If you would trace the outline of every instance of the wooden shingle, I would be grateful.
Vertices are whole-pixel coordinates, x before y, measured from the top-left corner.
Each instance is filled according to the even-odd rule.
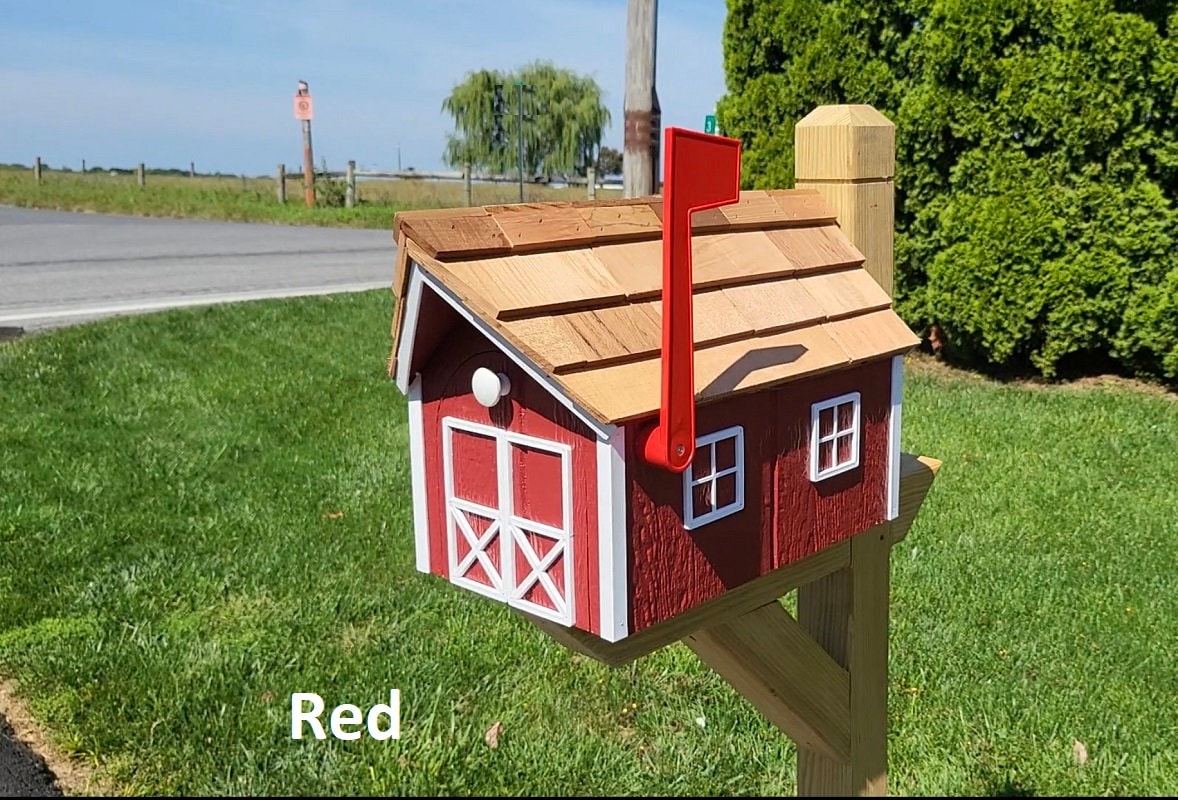
[[[658,240],[662,232],[662,197],[655,196],[640,198],[483,206],[479,207],[398,212],[394,222],[397,233],[404,231],[431,257],[446,260],[481,257],[638,240]],[[693,234],[830,225],[835,224],[836,215],[820,194],[812,190],[743,191],[739,202],[730,207],[704,210],[692,215]]]
[[[889,309],[826,323],[822,327],[847,355],[850,361],[858,362],[905,353],[919,345],[920,341],[902,320]]]
[[[764,235],[781,250],[799,272],[826,271],[860,265],[865,261],[864,257],[835,225],[824,225],[812,228],[785,228],[766,231]]]
[[[801,276],[797,281],[798,286],[805,290],[820,309],[828,321],[890,308],[892,299],[864,269],[849,269],[835,272]]]
[[[432,257],[441,259],[462,257],[474,255],[493,256],[512,252],[510,243],[494,220],[481,208],[448,209],[443,213],[424,211],[398,213],[396,217],[396,228],[398,233],[403,233]]]
[[[812,327],[698,349],[695,354],[694,372],[697,400],[705,402],[805,375],[821,373],[850,363],[845,353],[821,327]],[[607,422],[620,422],[657,412],[660,404],[660,362],[657,357],[640,361],[579,371],[559,376],[560,381],[573,395]]]
[[[514,340],[529,342],[536,353],[540,364],[552,372],[559,373],[593,364],[608,364],[658,353],[661,343],[661,323],[651,304],[613,306],[595,310],[537,316],[507,321],[502,326]]]
[[[593,231],[580,210],[565,204],[519,204],[521,205],[494,207],[489,213],[492,218],[510,244],[512,253],[534,252],[590,244],[593,240]]]
[[[445,274],[453,275],[482,299],[482,305],[494,310],[496,317],[502,320],[607,304],[623,300],[625,293],[589,249],[558,251],[443,263],[442,268]]]

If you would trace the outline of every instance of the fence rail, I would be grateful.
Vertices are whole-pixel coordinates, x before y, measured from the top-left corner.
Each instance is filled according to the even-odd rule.
[[[461,171],[449,172],[422,172],[415,170],[383,170],[357,169],[354,161],[348,161],[346,170],[328,170],[314,173],[316,177],[322,177],[345,180],[345,205],[350,208],[355,205],[357,179],[372,179],[420,181],[463,181],[465,185],[465,199],[468,206],[474,205],[472,185],[476,183],[519,183],[519,175],[485,174],[474,174],[470,167]],[[595,199],[598,188],[620,188],[620,183],[598,180],[594,168],[589,168],[587,176],[549,177],[525,179],[524,183],[531,186],[544,185],[554,186],[585,187],[587,199]],[[277,201],[284,204],[287,200],[286,183],[289,168],[284,164],[278,164],[275,173]],[[135,170],[136,182],[140,188],[146,185],[147,171],[143,163],[138,163]],[[44,168],[42,161],[38,155],[33,162],[34,179],[39,185],[42,181]],[[290,169],[291,178],[300,175],[302,171],[301,166]],[[196,177],[195,164],[190,164],[189,176]]]
[[[473,206],[472,183],[519,183],[519,175],[474,174],[469,167],[460,172],[422,172],[415,170],[356,170],[355,161],[349,161],[346,170],[330,170],[315,172],[316,176],[345,180],[345,206],[353,207],[356,195],[356,181],[361,178],[374,179],[434,181],[464,181],[466,189],[466,206]],[[541,178],[525,179],[524,183],[528,185],[563,185],[573,187],[586,186],[588,200],[596,199],[596,190],[610,185],[598,180],[594,169],[590,168],[585,177],[577,176],[554,178]],[[288,168],[283,164],[279,164],[276,171],[276,179],[279,202],[286,203],[285,178]],[[297,168],[291,171],[295,173],[301,171]]]

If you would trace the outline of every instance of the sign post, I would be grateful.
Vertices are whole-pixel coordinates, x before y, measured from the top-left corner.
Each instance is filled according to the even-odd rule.
[[[304,188],[306,207],[314,207],[314,183],[312,141],[311,134],[311,121],[313,114],[313,104],[308,85],[305,81],[299,81],[298,90],[294,97],[294,114],[296,119],[301,121],[303,137],[303,154]]]
[[[713,115],[706,115],[705,118],[704,129],[704,133],[712,135],[716,135],[716,117]]]

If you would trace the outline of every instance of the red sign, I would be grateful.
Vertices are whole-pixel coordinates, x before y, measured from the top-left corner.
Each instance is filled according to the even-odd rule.
[[[308,121],[312,119],[313,111],[312,98],[310,94],[300,94],[296,93],[294,97],[294,115],[297,120]]]

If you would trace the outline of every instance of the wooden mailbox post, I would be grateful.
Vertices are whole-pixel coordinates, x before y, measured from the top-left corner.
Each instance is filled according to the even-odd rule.
[[[389,373],[408,395],[417,567],[507,604],[562,644],[613,666],[681,640],[798,745],[798,792],[804,795],[885,795],[889,549],[907,533],[940,463],[900,453],[902,356],[918,342],[891,309],[894,127],[870,106],[822,106],[797,126],[797,189],[737,193],[739,142],[670,129],[665,152],[691,153],[711,175],[693,173],[691,163],[667,164],[667,199],[496,206],[398,214],[394,350]],[[778,601],[798,589],[796,620]]]

